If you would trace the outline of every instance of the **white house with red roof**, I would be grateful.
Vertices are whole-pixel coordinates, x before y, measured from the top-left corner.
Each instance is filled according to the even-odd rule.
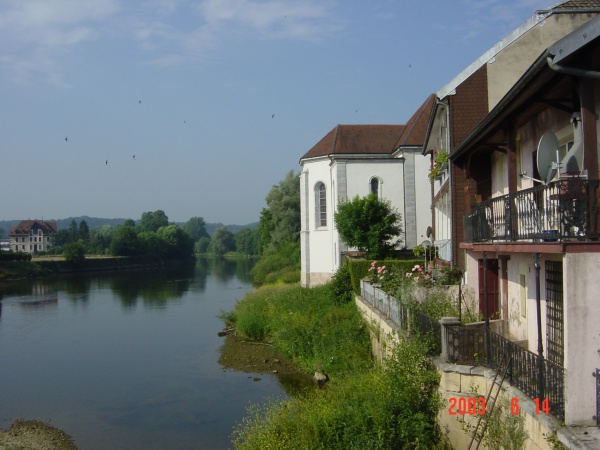
[[[342,252],[350,250],[341,240],[334,224],[334,213],[340,200],[374,193],[390,202],[402,215],[402,227],[401,246],[411,249],[423,241],[428,227],[431,223],[431,195],[428,177],[429,161],[422,156],[422,145],[433,102],[432,95],[421,106],[406,125],[338,125],[325,136],[300,159],[301,223],[301,284],[308,287],[326,283],[340,266]]]

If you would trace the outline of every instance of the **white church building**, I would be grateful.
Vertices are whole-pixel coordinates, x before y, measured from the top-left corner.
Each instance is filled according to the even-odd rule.
[[[401,246],[411,249],[426,239],[426,230],[431,224],[431,185],[428,177],[430,158],[422,156],[422,146],[433,103],[431,95],[405,125],[338,125],[325,136],[300,159],[301,227],[301,284],[306,287],[313,287],[328,282],[341,264],[341,253],[350,250],[340,239],[334,223],[334,215],[339,201],[373,193],[386,200],[401,213]]]

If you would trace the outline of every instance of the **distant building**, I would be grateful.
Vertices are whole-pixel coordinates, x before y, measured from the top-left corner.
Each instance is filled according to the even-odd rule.
[[[0,251],[10,251],[11,245],[10,247],[10,242],[11,242],[10,238],[2,238],[4,239],[0,239]]]
[[[53,243],[53,238],[57,233],[57,221],[23,220],[16,226],[10,227],[10,250],[28,253],[33,253],[42,251],[46,251],[52,247]]]

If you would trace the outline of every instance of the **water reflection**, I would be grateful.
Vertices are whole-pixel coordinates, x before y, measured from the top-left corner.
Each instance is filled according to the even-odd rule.
[[[223,339],[217,336],[223,325],[218,316],[220,310],[229,311],[251,286],[248,273],[254,260],[198,260],[194,265],[173,270],[169,269],[91,273],[0,285],[0,360],[6,362],[0,371],[0,428],[5,427],[17,417],[46,420],[71,434],[81,448],[163,449],[232,448],[230,438],[232,427],[244,417],[248,403],[260,403],[268,397],[284,395],[296,381],[287,381],[287,376],[276,377],[272,370],[262,374],[249,374],[227,369],[217,363]]]

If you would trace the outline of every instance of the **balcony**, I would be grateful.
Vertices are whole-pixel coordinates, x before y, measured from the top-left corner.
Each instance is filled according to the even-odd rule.
[[[599,223],[600,180],[589,180],[578,177],[564,179],[545,185],[519,191],[512,194],[497,197],[473,205],[471,213],[464,216],[463,221],[465,235],[464,241],[473,243],[503,241],[514,242],[518,241],[543,242],[596,241],[600,236]]]

